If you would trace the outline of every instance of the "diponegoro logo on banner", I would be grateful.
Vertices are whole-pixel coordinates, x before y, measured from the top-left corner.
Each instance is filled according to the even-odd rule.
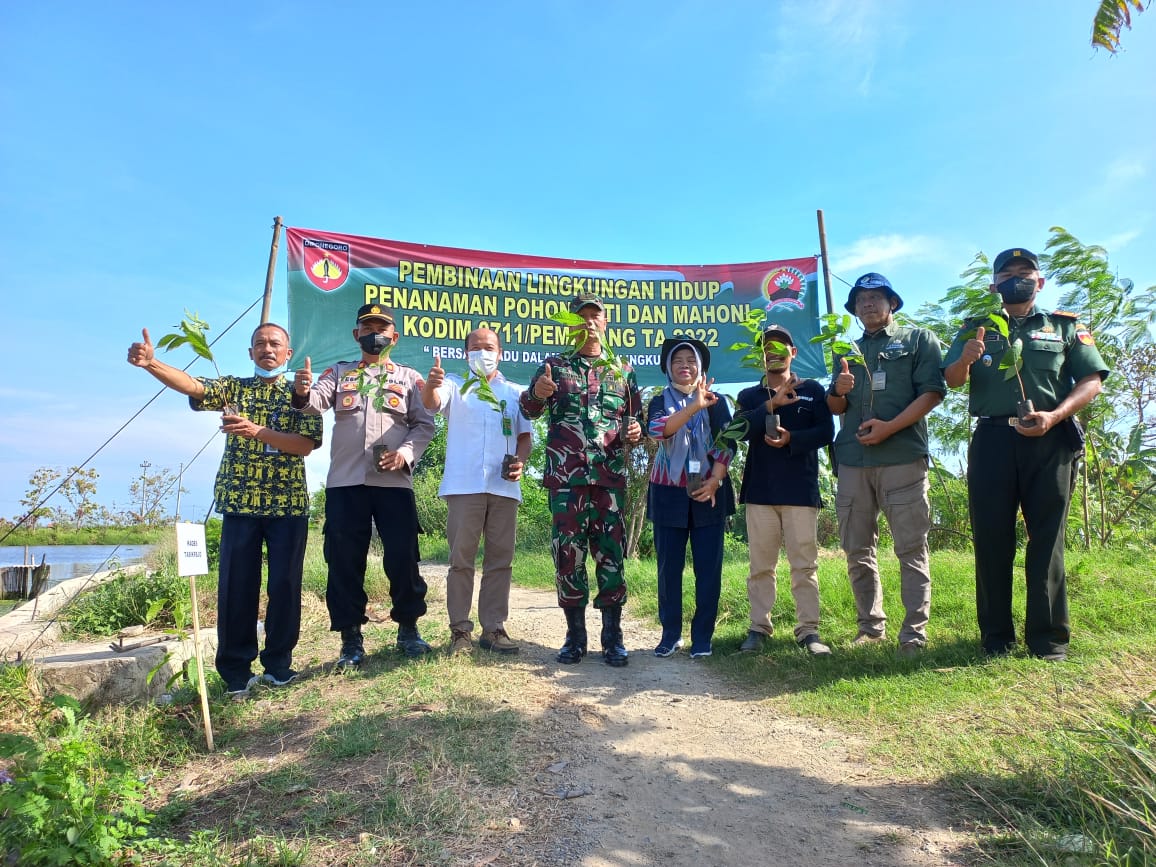
[[[304,271],[309,280],[314,286],[323,291],[332,291],[342,286],[348,278],[350,271],[350,248],[348,244],[332,241],[303,238],[303,251]]]
[[[768,273],[762,282],[762,292],[767,301],[765,308],[768,312],[781,305],[789,305],[800,309],[804,307],[803,299],[806,285],[806,278],[802,271],[793,267],[781,267]]]

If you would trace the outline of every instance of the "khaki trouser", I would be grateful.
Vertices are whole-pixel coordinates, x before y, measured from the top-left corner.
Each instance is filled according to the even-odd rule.
[[[483,632],[502,628],[508,616],[513,557],[515,548],[518,501],[512,498],[483,493],[445,496],[448,508],[447,535],[450,551],[450,566],[447,577],[447,607],[451,629],[472,632],[474,625],[469,617],[472,606],[476,557],[481,539],[485,541],[482,575],[478,597],[478,614]]]
[[[747,503],[746,516],[750,562],[747,589],[750,606],[750,629],[768,635],[774,634],[771,615],[776,599],[776,568],[780,550],[784,545],[791,570],[791,591],[795,602],[797,623],[794,632],[796,640],[819,632],[820,601],[819,597],[817,533],[817,508],[801,506],[759,505]]]
[[[909,464],[863,468],[840,464],[836,502],[842,548],[846,555],[849,575],[857,608],[859,633],[880,637],[885,632],[886,618],[883,608],[883,594],[877,566],[878,514],[881,510],[887,518],[900,566],[901,596],[906,613],[899,636],[900,643],[912,640],[926,641],[926,626],[929,618],[931,589],[927,535],[930,528],[930,517],[926,460],[922,458]]]

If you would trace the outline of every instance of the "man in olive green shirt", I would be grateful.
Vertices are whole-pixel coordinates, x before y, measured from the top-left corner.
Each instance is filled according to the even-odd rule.
[[[927,473],[929,452],[926,415],[942,401],[946,388],[940,366],[942,355],[938,339],[930,330],[900,326],[892,318],[903,302],[884,275],[870,272],[857,279],[844,307],[861,321],[865,334],[855,342],[863,358],[834,357],[835,375],[828,393],[828,407],[843,419],[834,446],[838,480],[836,503],[841,539],[857,609],[858,633],[854,645],[878,643],[885,639],[886,617],[876,555],[879,511],[886,515],[900,567],[901,595],[906,614],[898,638],[901,655],[917,656],[926,644],[931,592],[927,536],[930,526]]]
[[[1025,641],[1031,654],[1049,661],[1065,660],[1070,639],[1064,559],[1065,529],[1078,458],[1083,452],[1083,437],[1074,415],[1097,396],[1108,371],[1087,328],[1072,313],[1039,311],[1034,302],[1044,282],[1036,255],[1022,247],[1002,251],[994,261],[991,291],[1000,293],[1009,334],[1005,339],[987,316],[965,322],[944,360],[946,383],[955,388],[970,382],[968,411],[978,419],[969,450],[968,487],[976,566],[977,615],[983,649],[990,656],[1006,655],[1017,645],[1012,613],[1012,572],[1016,546],[1017,511],[1022,510],[1027,530],[1025,565],[1027,588]],[[1010,346],[1020,344],[1022,361],[1018,379],[999,367]],[[1017,404],[1028,398],[1035,410],[1018,415]]]

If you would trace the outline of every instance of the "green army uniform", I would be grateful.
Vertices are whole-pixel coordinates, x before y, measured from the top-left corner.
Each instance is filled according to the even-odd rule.
[[[1064,559],[1065,528],[1082,442],[1075,419],[1065,419],[1041,437],[1022,436],[1015,427],[1017,403],[1022,399],[1017,378],[1008,379],[1000,364],[1011,342],[1022,341],[1022,378],[1024,393],[1038,411],[1053,411],[1081,379],[1097,373],[1102,379],[1109,373],[1088,329],[1078,322],[1075,314],[1058,311],[1047,313],[1035,308],[1024,317],[1011,319],[1008,339],[989,327],[984,335],[985,354],[970,367],[969,412],[978,418],[968,453],[968,491],[975,552],[977,614],[983,647],[990,654],[1007,653],[1017,642],[1012,616],[1012,571],[1016,548],[1017,511],[1022,509],[1028,537],[1025,565],[1027,592],[1025,641],[1030,651],[1037,656],[1065,655],[1070,638]],[[986,319],[968,320],[955,338],[943,363],[944,369],[961,357],[964,346]]]

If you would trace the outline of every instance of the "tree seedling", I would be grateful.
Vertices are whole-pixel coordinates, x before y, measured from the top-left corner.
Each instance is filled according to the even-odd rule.
[[[168,352],[186,345],[199,357],[211,362],[218,379],[223,378],[211,350],[206,334],[211,329],[208,323],[200,319],[198,314],[186,310],[184,319],[174,327],[179,331],[167,334],[158,340],[156,346]],[[224,415],[235,415],[235,409],[227,404],[221,409]]]
[[[511,451],[510,438],[513,434],[512,416],[507,411],[508,405],[506,400],[500,400],[494,391],[487,378],[470,369],[461,386],[461,394],[464,398],[472,391],[476,391],[478,399],[489,406],[492,410],[500,415],[503,435],[506,442],[506,453],[503,458],[501,470],[501,477],[509,482],[510,467],[512,463],[518,462],[518,456]]]
[[[740,359],[740,366],[758,371],[767,394],[768,401],[772,400],[772,390],[769,384],[769,372],[767,366],[767,355],[783,356],[790,354],[790,347],[781,341],[764,339],[766,311],[759,309],[752,309],[745,318],[739,323],[747,333],[747,339],[731,345],[730,350],[744,353]],[[780,420],[777,413],[768,412],[765,421],[766,436],[777,440]]]

